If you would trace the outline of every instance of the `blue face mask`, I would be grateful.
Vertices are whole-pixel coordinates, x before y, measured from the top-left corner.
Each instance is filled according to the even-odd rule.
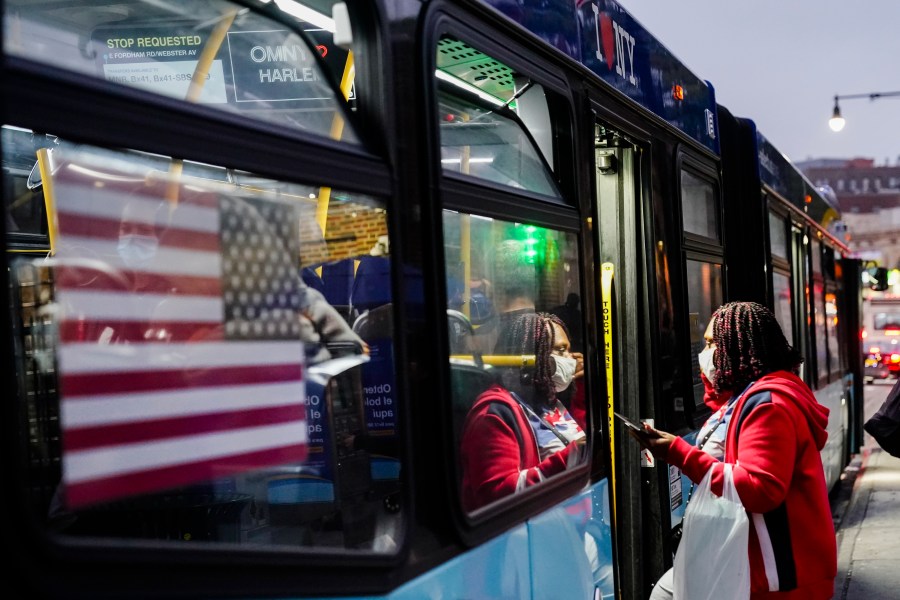
[[[158,248],[158,241],[156,237],[152,236],[137,234],[126,234],[119,237],[118,252],[124,263],[130,268],[140,267],[146,265],[155,255]]]

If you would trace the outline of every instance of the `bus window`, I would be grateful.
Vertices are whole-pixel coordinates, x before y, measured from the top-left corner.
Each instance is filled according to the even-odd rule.
[[[841,354],[840,350],[841,346],[839,338],[839,325],[838,321],[839,309],[837,295],[833,292],[826,292],[825,297],[825,312],[827,340],[830,369],[832,374],[839,376],[841,369]]]
[[[816,239],[812,239],[810,243],[810,249],[812,261],[812,272],[815,277],[823,277],[822,262],[822,244]]]
[[[812,262],[811,293],[811,301],[815,344],[816,370],[817,376],[820,383],[827,379],[829,370],[828,359],[828,343],[826,335],[826,319],[823,276],[822,271],[822,244],[818,239],[812,238],[809,245]]]
[[[791,305],[791,293],[790,276],[776,271],[773,275],[774,313],[778,322],[782,329],[788,341],[792,346],[795,345],[794,339],[793,320]]]
[[[776,213],[769,212],[769,243],[771,255],[786,260],[789,258],[786,233],[786,226],[783,218]]]
[[[519,492],[551,475],[559,474],[586,457],[579,446],[586,438],[585,410],[581,369],[581,349],[571,344],[573,339],[581,339],[582,319],[576,303],[580,289],[575,235],[535,226],[444,210],[444,230],[449,322],[451,333],[451,366],[454,433],[461,464],[460,482],[464,509],[471,511]],[[530,453],[526,471],[519,471],[519,435],[524,441],[523,452]],[[541,447],[540,456],[531,449]],[[537,318],[536,312],[550,317]]]
[[[817,375],[820,382],[826,379],[829,371],[828,362],[828,342],[826,336],[826,317],[824,291],[823,283],[816,278],[812,283],[812,293],[813,319],[815,342],[815,351],[817,366]]]
[[[5,215],[7,236],[17,249],[24,250],[31,249],[45,251],[49,249],[47,222],[39,176],[35,159],[36,149],[45,145],[52,145],[53,141],[45,136],[33,133],[29,130],[7,126],[2,126],[2,157]]]
[[[314,185],[274,181],[254,174],[133,151],[111,150],[61,141],[46,153],[42,186],[52,208],[57,240],[50,258],[21,257],[11,261],[14,295],[19,414],[29,418],[26,456],[33,515],[59,536],[170,540],[186,543],[221,542],[246,548],[331,549],[395,552],[403,517],[398,500],[400,471],[392,341],[389,253],[384,199]]]
[[[700,178],[686,170],[681,170],[681,188],[683,217],[683,224],[685,232],[702,236],[718,242],[719,238],[719,210],[715,186],[711,181]]]
[[[713,312],[723,303],[722,289],[723,285],[721,264],[692,260],[688,260],[686,265],[687,275],[686,285],[688,292],[689,320],[691,346],[692,378],[694,398],[694,404],[699,407],[703,405],[704,388],[700,375],[698,355],[703,350],[705,342],[703,337]]]
[[[785,217],[774,211],[770,210],[768,214],[768,237],[772,274],[772,300],[773,312],[789,343],[795,345],[795,333],[793,327],[792,299],[787,224]]]
[[[538,193],[562,201],[562,196],[556,185],[550,164],[554,159],[553,130],[547,95],[541,85],[517,73],[506,65],[459,40],[444,35],[438,45],[436,77],[438,88],[442,167],[445,173],[456,173]]]
[[[343,83],[342,97],[352,98],[353,55],[333,43],[333,19],[299,2],[296,7],[306,8],[308,21],[302,21],[293,29],[240,4],[222,1],[185,4],[144,1],[115,4],[76,3],[69,9],[34,3],[16,3],[6,6],[6,24],[10,24],[4,36],[4,51],[9,55],[22,57],[83,75],[204,106],[350,143],[358,143],[357,137],[345,115],[346,107],[335,90],[339,80]]]
[[[878,312],[874,314],[873,321],[873,329],[883,335],[895,336],[900,335],[900,314],[896,313],[882,312]]]

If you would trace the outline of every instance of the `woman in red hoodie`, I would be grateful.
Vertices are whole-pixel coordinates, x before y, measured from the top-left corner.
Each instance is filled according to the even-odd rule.
[[[734,408],[725,435],[724,463],[732,463],[735,486],[750,519],[749,555],[751,575],[751,599],[824,600],[832,598],[837,566],[836,540],[820,452],[827,438],[828,409],[819,404],[808,387],[796,374],[803,358],[788,344],[773,314],[764,306],[750,302],[732,302],[717,309],[707,336],[707,352],[712,349],[712,360],[705,363],[701,354],[701,366],[715,393],[729,395]],[[682,439],[645,425],[645,435],[634,436],[657,457],[679,468],[696,483],[712,468],[712,492],[721,494],[723,486],[723,462]],[[652,599],[672,597],[667,583],[662,580],[653,591]]]
[[[567,469],[579,462],[586,437],[583,427],[556,395],[573,386],[577,386],[576,395],[584,390],[572,382],[583,375],[582,354],[571,352],[567,330],[561,320],[553,314],[532,312],[521,315],[501,332],[496,352],[503,354],[536,356],[534,366],[511,369],[504,373],[503,385],[495,384],[478,396],[465,421],[460,448],[460,460],[462,471],[462,502],[465,510],[472,511],[492,502],[521,491]]]

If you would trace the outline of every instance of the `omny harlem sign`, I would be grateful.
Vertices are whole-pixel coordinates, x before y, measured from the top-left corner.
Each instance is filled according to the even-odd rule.
[[[187,29],[174,25],[133,28],[106,28],[94,30],[92,39],[103,78],[168,96],[185,99],[195,78],[200,75],[200,85],[194,87],[194,102],[213,104],[231,104],[257,107],[261,103],[278,103],[279,107],[302,106],[305,102],[333,98],[333,94],[326,82],[321,81],[322,71],[317,67],[313,51],[325,57],[326,66],[340,79],[348,53],[334,46],[329,33],[321,30],[307,31],[317,46],[312,51],[295,32],[287,30],[264,30],[230,31],[215,49],[207,46],[215,43],[211,30]]]
[[[327,84],[320,82],[320,72],[308,47],[298,36],[288,31],[238,31],[228,33],[229,54],[233,73],[235,101],[239,103],[266,101],[314,100],[331,97]],[[307,30],[316,45],[316,49],[339,80],[347,57],[347,52],[335,47],[329,38],[332,34],[323,30]]]

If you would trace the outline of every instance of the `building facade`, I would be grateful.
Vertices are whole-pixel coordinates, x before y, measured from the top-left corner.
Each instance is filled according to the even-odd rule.
[[[874,159],[864,158],[848,159],[818,159],[801,162],[796,164],[817,187],[831,190],[835,196],[847,229],[846,242],[856,255],[890,269],[900,268],[900,157],[894,165],[876,166]]]

